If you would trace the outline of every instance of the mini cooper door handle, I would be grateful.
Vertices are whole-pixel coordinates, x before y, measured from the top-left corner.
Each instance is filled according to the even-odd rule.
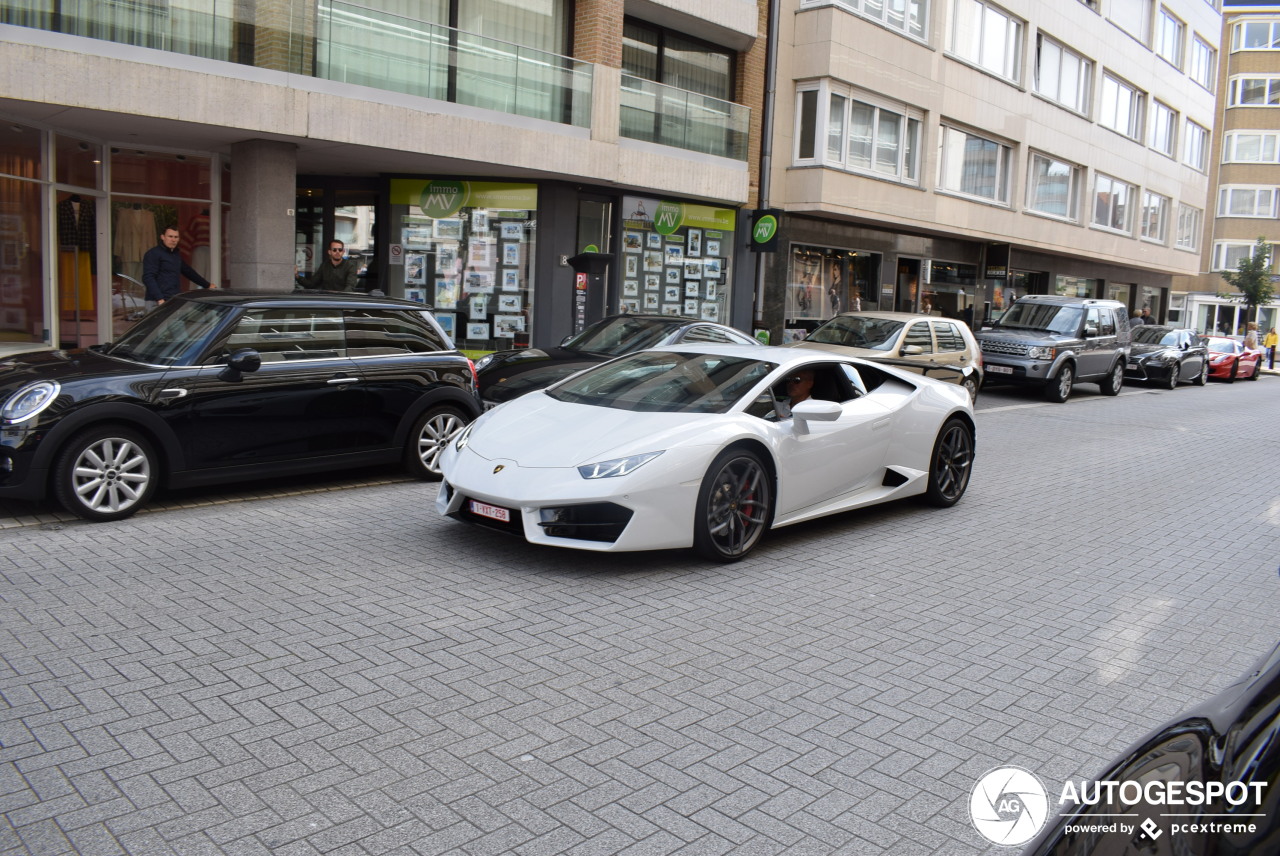
[[[360,381],[358,377],[337,377],[328,380],[327,383],[331,385],[339,385],[352,383]]]
[[[160,390],[157,395],[157,400],[162,401],[179,399],[188,395],[188,390],[181,388],[170,388]]]

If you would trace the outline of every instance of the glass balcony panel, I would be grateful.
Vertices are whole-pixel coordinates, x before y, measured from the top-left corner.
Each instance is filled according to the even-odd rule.
[[[622,75],[620,133],[624,137],[740,160],[746,160],[746,146],[750,111],[745,106],[627,75]]]

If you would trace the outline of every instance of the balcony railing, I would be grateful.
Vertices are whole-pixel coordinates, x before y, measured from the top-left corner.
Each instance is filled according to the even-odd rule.
[[[374,87],[588,128],[591,120],[592,74],[588,63],[427,22],[340,2],[294,2],[277,4],[278,18],[288,22],[278,28],[235,18],[233,0],[204,0],[199,9],[134,0],[0,0],[0,22]]]
[[[624,74],[622,80],[620,133],[624,137],[661,144],[738,160],[746,160],[750,110],[742,105]]]

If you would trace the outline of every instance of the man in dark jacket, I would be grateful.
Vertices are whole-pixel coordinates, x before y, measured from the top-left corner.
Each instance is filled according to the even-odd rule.
[[[308,288],[321,290],[352,291],[356,290],[358,270],[355,261],[344,258],[345,246],[341,240],[335,239],[329,242],[325,259],[320,261],[315,271],[307,282]]]
[[[145,288],[145,306],[149,310],[163,304],[181,291],[180,276],[203,288],[217,288],[184,262],[177,248],[180,234],[175,227],[167,227],[160,235],[160,244],[147,251],[143,258],[143,281]]]

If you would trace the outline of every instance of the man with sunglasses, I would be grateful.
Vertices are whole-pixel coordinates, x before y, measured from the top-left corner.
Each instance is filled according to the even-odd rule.
[[[815,379],[814,371],[810,369],[800,369],[785,379],[785,386],[791,408],[811,397]]]
[[[357,267],[355,261],[344,258],[345,244],[341,240],[333,239],[328,244],[325,259],[320,262],[312,276],[307,281],[307,285],[311,290],[355,291],[357,283]]]

